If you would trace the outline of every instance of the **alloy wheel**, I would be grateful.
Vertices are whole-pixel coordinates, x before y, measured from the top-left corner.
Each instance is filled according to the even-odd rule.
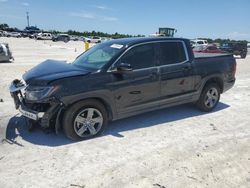
[[[85,108],[85,109],[79,112],[76,116],[74,122],[74,130],[77,135],[83,138],[87,137],[92,136],[98,133],[102,127],[103,123],[103,117],[101,113],[98,109],[94,108]]]
[[[213,108],[216,104],[218,102],[219,96],[218,90],[215,88],[210,88],[207,92],[205,100],[205,105],[209,108]]]

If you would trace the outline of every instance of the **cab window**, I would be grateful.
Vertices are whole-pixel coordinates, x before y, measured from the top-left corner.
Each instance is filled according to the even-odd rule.
[[[120,63],[127,63],[131,65],[132,69],[137,70],[135,69],[140,69],[147,68],[155,66],[155,61],[154,63],[155,55],[155,48],[153,43],[149,44],[140,45],[135,47],[134,47],[124,54],[120,60]]]
[[[160,43],[160,49],[161,53],[160,58],[160,65],[164,65],[175,64],[183,62],[187,60],[187,58],[185,52],[184,46],[182,42],[164,42]]]

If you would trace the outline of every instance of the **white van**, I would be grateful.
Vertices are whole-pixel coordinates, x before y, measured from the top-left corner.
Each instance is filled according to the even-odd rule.
[[[190,40],[192,47],[201,46],[207,46],[208,44],[207,40],[196,39],[194,40]]]
[[[38,40],[52,40],[52,34],[48,33],[39,33],[36,38]]]

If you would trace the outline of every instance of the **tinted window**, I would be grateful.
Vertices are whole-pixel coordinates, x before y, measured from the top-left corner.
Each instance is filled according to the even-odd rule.
[[[206,48],[209,50],[217,50],[217,48],[213,46]]]
[[[198,41],[197,44],[204,44],[203,41]]]
[[[133,69],[137,69],[146,68],[154,66],[154,59],[155,55],[154,48],[154,44],[147,44],[143,45],[140,45],[131,49],[122,57],[120,62],[130,64]]]
[[[184,48],[182,42],[163,42],[165,43],[160,43],[161,54],[160,63],[161,65],[165,65],[179,63],[184,61],[187,60],[186,57]]]

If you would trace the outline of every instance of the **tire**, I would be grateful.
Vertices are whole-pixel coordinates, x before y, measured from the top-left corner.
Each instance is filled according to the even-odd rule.
[[[86,100],[78,102],[73,105],[67,110],[66,111],[63,120],[63,128],[64,132],[68,138],[75,141],[88,139],[101,135],[103,132],[108,123],[108,114],[103,104],[97,101],[98,100],[89,99],[91,100]]]
[[[241,58],[244,59],[245,59],[247,54],[245,53],[243,54],[241,54]]]
[[[65,44],[66,43],[69,42],[69,39],[64,39]]]
[[[209,84],[204,87],[199,99],[196,104],[198,108],[202,111],[209,112],[213,110],[217,105],[220,99],[220,95],[221,91],[218,85],[219,84],[214,83],[210,83],[212,84]],[[210,99],[209,97],[210,95]]]

